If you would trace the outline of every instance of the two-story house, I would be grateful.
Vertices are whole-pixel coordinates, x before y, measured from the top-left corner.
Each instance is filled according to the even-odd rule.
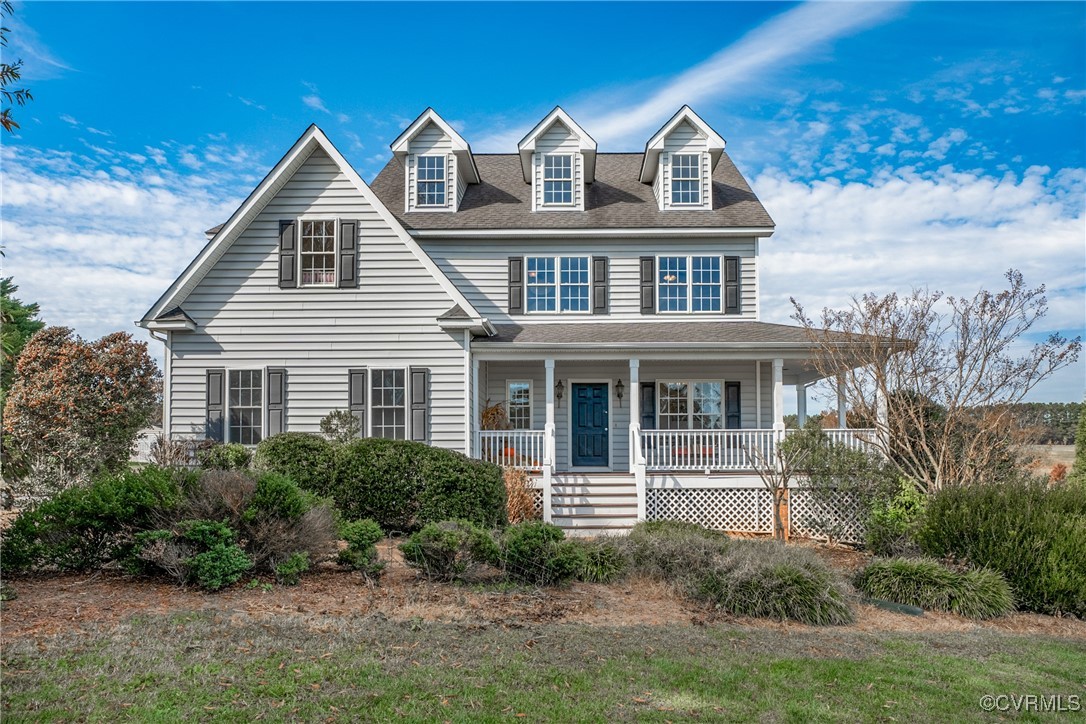
[[[354,411],[366,435],[417,440],[534,472],[545,518],[588,531],[628,527],[636,519],[682,517],[718,528],[758,531],[768,525],[765,489],[753,473],[752,449],[769,450],[784,431],[783,385],[796,385],[802,417],[806,386],[818,378],[808,364],[810,344],[801,328],[762,322],[759,317],[759,245],[775,231],[773,221],[725,151],[725,140],[689,107],[683,107],[646,141],[643,152],[601,153],[594,138],[560,107],[548,114],[507,154],[480,154],[431,108],[424,112],[391,143],[393,157],[369,186],[319,129],[311,126],[225,224],[210,231],[207,245],[138,324],[163,335],[166,349],[164,433],[173,437],[202,437],[251,445],[282,431],[317,432],[320,419],[336,408]],[[509,430],[482,430],[481,413],[486,404],[504,403]]]

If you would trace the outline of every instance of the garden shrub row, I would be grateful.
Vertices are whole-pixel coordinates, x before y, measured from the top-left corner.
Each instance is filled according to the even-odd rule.
[[[946,487],[932,496],[916,539],[923,553],[934,558],[950,558],[964,561],[977,568],[986,568],[1000,573],[1010,585],[1019,608],[1042,613],[1086,616],[1086,486],[1073,484],[1049,485],[1044,481],[1020,478],[980,485]]]
[[[854,583],[858,590],[870,597],[921,608],[930,611],[951,612],[968,618],[985,619],[1001,616],[1014,611],[1014,600],[1009,585],[999,573],[985,569],[955,571],[932,559],[911,559],[897,558],[876,560],[857,573]]]
[[[470,459],[458,453],[414,442],[367,438],[357,439],[345,444],[334,444],[318,436],[304,433],[283,433],[262,441],[255,452],[254,467],[259,470],[275,472],[291,478],[303,488],[321,496],[330,497],[345,519],[373,519],[387,531],[415,531],[428,524],[452,519],[463,520],[488,528],[504,525],[506,518],[506,497],[501,468],[492,464]]]

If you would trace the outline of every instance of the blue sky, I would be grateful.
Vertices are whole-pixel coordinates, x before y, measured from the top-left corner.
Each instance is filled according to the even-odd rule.
[[[777,221],[778,233],[763,245],[763,319],[787,322],[790,295],[812,308],[844,305],[852,294],[908,290],[921,284],[961,295],[999,286],[1006,268],[1020,268],[1029,284],[1048,284],[1051,309],[1044,328],[1080,335],[1086,313],[1086,3],[638,3],[630,4],[17,3],[7,58],[22,57],[35,101],[16,113],[23,130],[2,140],[4,274],[14,275],[24,298],[40,302],[45,320],[94,336],[131,326],[203,244],[202,230],[224,219],[311,122],[319,124],[367,180],[388,159],[388,145],[410,119],[431,104],[480,151],[505,152],[555,104],[561,104],[609,151],[636,150],[681,104],[689,103],[727,139],[729,152]],[[1082,400],[1086,363],[1039,388],[1035,399]]]

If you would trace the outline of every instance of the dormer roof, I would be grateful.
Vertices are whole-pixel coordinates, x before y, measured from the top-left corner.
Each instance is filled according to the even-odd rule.
[[[712,168],[715,168],[724,151],[727,142],[687,105],[685,105],[656,132],[646,144],[640,175],[641,183],[652,183],[656,175],[659,165],[659,155],[664,149],[665,141],[672,132],[683,123],[687,123],[706,138],[707,146],[711,160]]]
[[[456,155],[465,180],[469,183],[480,183],[480,177],[470,145],[467,141],[432,108],[428,107],[396,138],[390,146],[394,156],[402,160],[409,152],[409,147],[412,140],[432,122],[450,139],[454,154]]]
[[[578,141],[579,149],[584,158],[584,183],[590,183],[594,182],[597,142],[558,105],[532,129],[518,144],[518,151],[520,156],[523,175],[525,183],[531,183],[532,175],[532,156],[536,149],[536,142],[556,123],[562,123]]]

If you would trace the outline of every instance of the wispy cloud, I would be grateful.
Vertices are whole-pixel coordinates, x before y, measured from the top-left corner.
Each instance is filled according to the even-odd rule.
[[[21,19],[17,13],[4,18],[4,25],[11,29],[8,38],[8,45],[4,53],[7,62],[22,59],[24,63],[21,73],[23,81],[47,80],[60,77],[64,72],[74,70],[50,50],[40,38],[35,30]]]
[[[616,103],[613,91],[607,104],[600,104],[591,98],[570,108],[575,118],[600,142],[616,148],[644,142],[652,132],[685,103],[694,106],[749,91],[750,87],[765,82],[767,74],[791,63],[797,62],[836,39],[885,22],[900,13],[901,4],[892,2],[866,3],[833,3],[809,2],[773,18],[707,59],[665,82],[646,98],[641,95],[643,84],[639,84],[636,96]],[[495,134],[477,143],[481,150],[509,150],[537,119],[533,119],[521,127]],[[601,105],[609,109],[603,114],[593,113]]]
[[[319,95],[307,95],[302,97],[302,102],[308,107],[324,113],[331,113],[322,100]]]

